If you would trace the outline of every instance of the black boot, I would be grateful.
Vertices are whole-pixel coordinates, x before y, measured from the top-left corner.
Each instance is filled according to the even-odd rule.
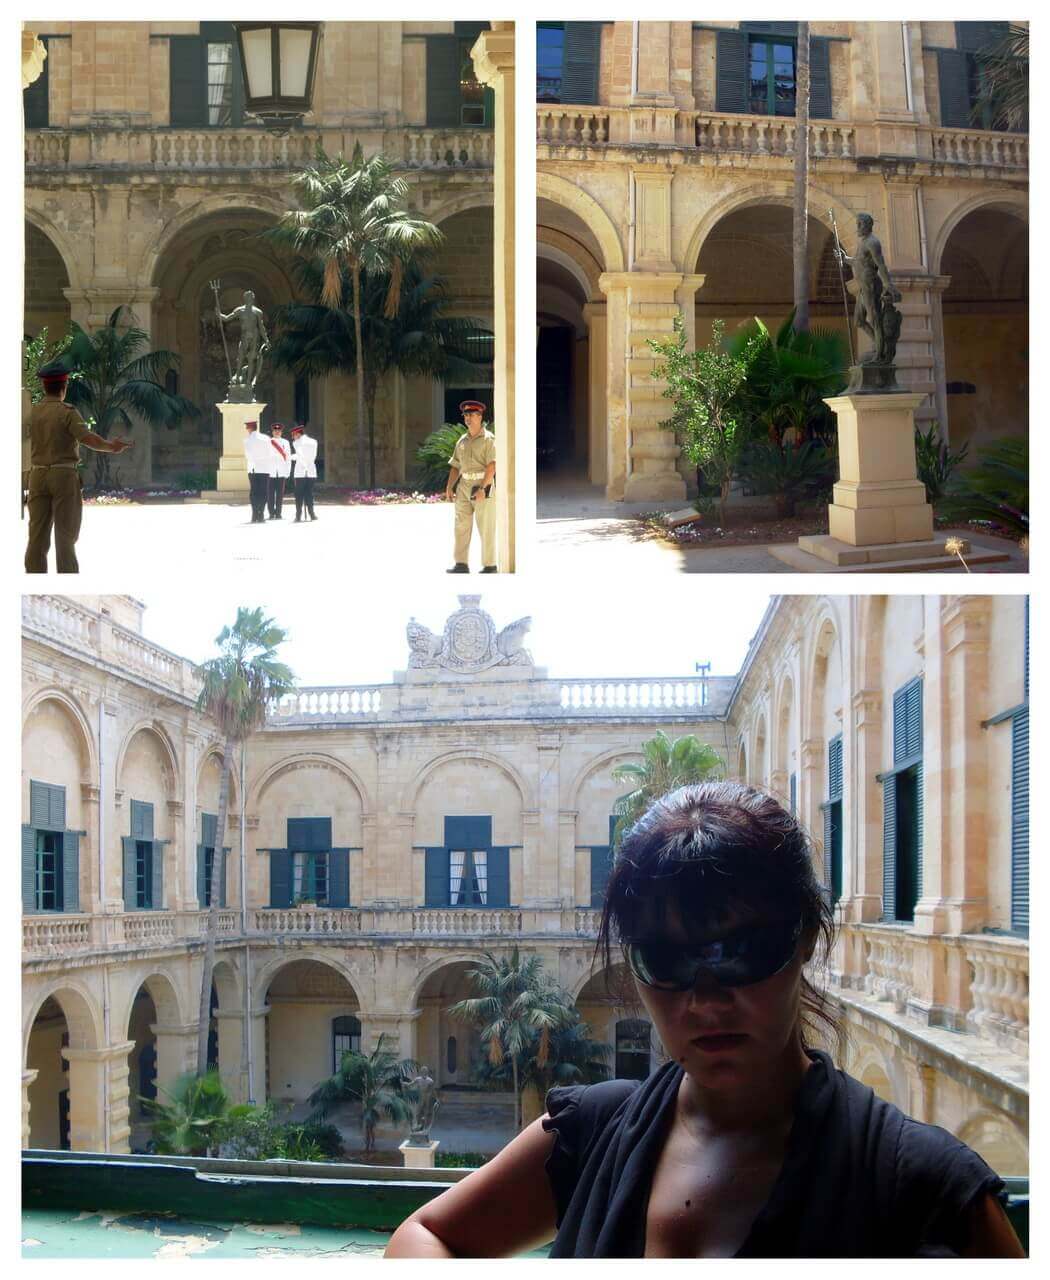
[[[468,565],[460,562],[457,562],[454,567],[446,571],[447,573],[454,574],[458,574],[469,573],[469,569]]]
[[[485,566],[480,572],[483,574],[491,574],[498,573],[498,568],[494,564],[489,566]]]

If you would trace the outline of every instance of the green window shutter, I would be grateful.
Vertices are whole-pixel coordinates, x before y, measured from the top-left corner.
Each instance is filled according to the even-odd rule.
[[[841,733],[829,741],[828,750],[828,767],[829,771],[828,788],[828,797],[832,800],[838,799],[842,796],[843,788],[843,743]]]
[[[810,117],[816,119],[830,119],[832,115],[832,92],[830,66],[830,42],[827,38],[811,36],[810,41]]]
[[[797,815],[797,774],[793,772],[789,777],[789,787],[790,809],[792,816]]]
[[[79,832],[64,831],[62,838],[62,909],[67,912],[76,912],[80,911],[79,888]]]
[[[937,55],[941,126],[947,128],[966,128],[971,126],[971,108],[969,92],[967,54],[957,50],[937,49]]]
[[[328,861],[328,905],[332,907],[348,907],[350,903],[349,868],[349,848],[339,848],[330,850]]]
[[[445,847],[451,849],[488,849],[491,845],[492,820],[490,816],[446,816],[445,821]]]
[[[36,886],[36,847],[37,829],[31,825],[22,825],[22,906],[24,914],[37,913]]]
[[[896,691],[893,698],[893,761],[895,766],[922,754],[923,746],[922,719],[922,678],[916,678]]]
[[[1011,929],[1026,933],[1029,929],[1029,710],[1026,708],[1013,716],[1012,727],[1011,843]]]
[[[438,848],[427,848],[425,852],[425,905],[437,907],[449,905],[450,895],[450,873],[448,848],[443,847]]]
[[[891,775],[883,781],[883,904],[882,919],[890,923],[896,919],[896,857],[897,835],[896,808],[896,775]]]
[[[487,891],[488,907],[506,907],[510,905],[510,888],[509,847],[493,847],[488,850],[487,867]]]
[[[1009,23],[1005,21],[957,21],[955,25],[956,31],[956,49],[964,52],[975,53],[986,51],[1009,33]]]
[[[160,910],[164,908],[163,880],[164,848],[168,841],[152,841],[151,872],[151,903],[153,909]]]
[[[202,816],[201,843],[207,846],[214,847],[218,844],[217,837],[217,815],[213,814],[205,813]]]
[[[736,30],[718,30],[716,37],[716,112],[747,112],[749,107],[749,41],[746,33]]]
[[[923,685],[921,679],[917,679],[908,687],[907,694],[906,719],[906,728],[907,748],[909,756],[921,755],[923,750]]]
[[[65,829],[66,819],[65,787],[31,781],[30,786],[30,825],[41,830],[61,831]]]
[[[154,837],[154,817],[152,804],[131,800],[131,835],[134,839],[152,841]]]
[[[594,908],[602,908],[611,867],[611,848],[607,846],[592,846],[590,850],[590,905]]]
[[[270,849],[270,907],[287,907],[291,905],[291,857],[288,849]]]
[[[28,129],[45,128],[49,126],[49,71],[52,49],[52,45],[48,36],[39,36],[40,40],[47,50],[47,56],[44,61],[42,71],[38,78],[23,91],[24,127]]]
[[[1024,699],[1027,703],[1029,697],[1029,629],[1030,607],[1030,597],[1026,595],[1024,605],[1024,675],[1023,679]]]
[[[122,876],[124,907],[126,913],[137,909],[136,888],[136,840],[131,836],[121,837],[122,853]]]
[[[441,127],[458,127],[460,122],[461,89],[460,80],[459,37],[455,35],[427,36],[426,43],[426,118],[428,126]]]
[[[231,850],[227,847],[222,849],[222,860],[220,872],[221,877],[220,884],[220,897],[219,902],[220,908],[226,908],[228,904],[227,901],[227,886],[228,856]]]
[[[562,103],[585,105],[596,105],[599,100],[600,51],[602,22],[565,22],[564,27],[564,43],[561,98]]]
[[[206,848],[210,847],[202,843],[197,845],[197,896],[198,904],[201,909],[205,908],[208,903],[206,877]]]
[[[833,859],[832,854],[834,833],[833,828],[833,807],[831,803],[826,803],[820,806],[823,820],[823,882],[830,895],[832,887],[833,871]]]
[[[915,769],[916,801],[915,819],[916,823],[916,901],[921,898],[923,890],[923,875],[924,869],[923,862],[924,840],[924,772],[921,762]]]
[[[331,817],[327,818],[302,818],[288,819],[287,827],[288,849],[297,852],[327,852],[331,847]]]
[[[747,33],[762,34],[792,38],[797,38],[798,30],[798,21],[779,22],[761,21],[741,21],[739,25],[739,30]]]
[[[49,817],[51,829],[59,831],[64,830],[66,826],[66,788],[59,786],[52,786],[48,788],[49,794]]]
[[[207,122],[205,64],[205,45],[199,35],[169,36],[169,122],[172,128],[203,127]]]

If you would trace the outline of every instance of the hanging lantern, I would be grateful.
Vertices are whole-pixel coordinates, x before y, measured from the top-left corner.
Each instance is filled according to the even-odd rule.
[[[322,24],[307,22],[234,23],[245,91],[245,112],[267,122],[288,125],[299,120],[312,109],[313,93]]]

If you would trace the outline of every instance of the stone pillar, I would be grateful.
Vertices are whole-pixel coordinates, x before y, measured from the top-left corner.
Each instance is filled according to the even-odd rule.
[[[224,402],[217,405],[222,421],[222,452],[219,462],[215,490],[201,494],[202,498],[213,501],[222,501],[241,498],[248,494],[249,487],[247,461],[244,449],[245,424],[250,421],[260,422],[266,405],[258,403],[244,404],[233,404]]]
[[[194,1022],[180,1025],[151,1024],[150,1031],[154,1035],[157,1058],[156,1082],[159,1089],[169,1090],[180,1075],[196,1069],[198,1023]]]
[[[240,1010],[227,1010],[217,1009],[213,1015],[216,1021],[218,1044],[218,1067],[221,1080],[232,1101],[240,1103],[247,1101],[248,1095],[247,1064],[244,1060],[243,1027],[244,1013]],[[265,1101],[265,1022],[261,1034],[253,1045],[253,1079],[255,1099],[260,1104]],[[196,1041],[194,1040],[194,1058],[196,1053]],[[258,1016],[264,1019],[265,1012]]]
[[[128,1041],[102,1049],[63,1049],[62,1054],[69,1064],[70,1130],[71,1150],[78,1151],[125,1153],[129,1151],[129,1116],[128,1055],[134,1048],[134,1042]]]
[[[847,920],[853,923],[877,921],[881,917],[883,860],[882,838],[883,828],[882,788],[876,777],[882,767],[882,691],[875,689],[860,689],[852,695],[855,754],[853,763],[851,804],[856,855],[857,880],[843,909]]]
[[[471,51],[478,80],[492,88],[495,100],[494,143],[494,345],[496,354],[493,395],[493,416],[500,481],[497,485],[497,536],[498,564],[501,572],[515,571],[515,390],[514,367],[515,329],[515,121],[514,22],[493,21],[490,30],[481,33]]]
[[[537,775],[539,780],[537,797],[539,810],[538,839],[534,859],[524,880],[523,906],[547,906],[560,897],[559,856],[560,769],[561,734],[555,730],[541,733],[537,745]]]
[[[392,1043],[398,1058],[409,1058],[415,1055],[415,1026],[423,1010],[419,1009],[406,1012],[362,1014],[362,1053],[369,1054],[377,1047],[381,1036],[388,1036],[387,1045]],[[434,1075],[438,1074],[440,1063],[427,1063]]]
[[[589,420],[588,429],[588,478],[591,483],[605,485],[609,473],[608,442],[609,438],[606,409],[607,309],[605,302],[587,302],[583,308],[583,316],[588,329],[589,386],[588,391]]]
[[[603,273],[599,279],[599,285],[607,301],[606,337],[607,341],[605,365],[606,387],[605,397],[607,424],[606,449],[606,496],[611,499],[623,499],[625,495],[628,461],[627,339],[627,282],[630,276],[626,273]]]
[[[30,1105],[29,1090],[39,1074],[38,1070],[22,1070],[22,1151],[30,1148]]]
[[[822,739],[810,738],[799,743],[799,780],[798,813],[807,829],[822,838],[823,825],[820,807],[823,797],[824,743]]]
[[[100,787],[92,783],[81,783],[81,820],[85,835],[80,842],[80,879],[81,891],[80,898],[81,910],[94,916],[103,913],[104,888],[99,882],[98,840],[99,824]],[[86,884],[87,892],[82,891]]]

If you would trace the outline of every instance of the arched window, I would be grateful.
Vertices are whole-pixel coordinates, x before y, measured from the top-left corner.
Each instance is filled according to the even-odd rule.
[[[341,1016],[333,1019],[332,1026],[334,1071],[338,1071],[344,1054],[348,1052],[360,1052],[361,1044],[361,1025],[359,1019],[354,1016]]]
[[[616,1045],[615,1078],[644,1080],[649,1076],[651,1055],[650,1038],[651,1028],[649,1022],[643,1019],[622,1019],[617,1022],[615,1031]]]

